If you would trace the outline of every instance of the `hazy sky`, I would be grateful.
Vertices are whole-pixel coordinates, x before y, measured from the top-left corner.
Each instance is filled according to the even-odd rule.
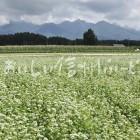
[[[1,0],[0,3],[0,24],[4,24],[9,22],[11,20],[23,20],[39,24],[47,22],[60,22],[66,20],[73,20],[80,19],[96,23],[98,21],[104,20],[119,24],[125,26],[127,26],[135,28],[140,29],[140,0]]]

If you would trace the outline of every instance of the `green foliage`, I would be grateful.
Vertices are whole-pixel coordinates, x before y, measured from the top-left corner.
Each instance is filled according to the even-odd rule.
[[[62,46],[54,45],[40,45],[36,46],[28,45],[30,46],[26,45],[28,46],[1,46],[0,49],[0,53],[79,53],[83,52],[87,53],[98,52],[104,52],[102,53],[109,52],[135,52],[135,48],[131,47],[132,48],[126,47],[121,47],[105,46],[66,46],[60,45]]]
[[[66,69],[63,69],[61,75],[59,75],[55,72],[49,74],[43,74],[36,78],[31,77],[30,72],[21,74],[13,73],[6,75],[2,71],[4,66],[2,62],[6,59],[15,60],[18,65],[27,65],[30,69],[30,63],[33,59],[37,62],[36,68],[40,69],[42,65],[46,64],[50,65],[54,64],[58,58],[57,56],[47,57],[30,57],[22,55],[19,57],[15,55],[9,55],[1,58],[0,67],[0,133],[0,139],[5,140],[95,140],[140,140],[140,86],[139,88],[140,80],[140,76],[138,73],[130,76],[125,72],[113,72],[112,74],[108,73],[104,75],[98,75],[97,71],[93,71],[92,76],[90,74],[89,68],[85,77],[83,75],[83,71],[79,70],[77,75],[68,79]],[[140,57],[132,56],[121,56],[117,57],[111,57],[114,60],[112,65],[124,66],[129,63],[129,60],[136,60]],[[85,62],[90,65],[92,61],[94,65],[96,61],[99,58],[105,61],[111,56],[107,57],[76,57],[78,65]],[[107,63],[103,62],[103,66],[109,67]],[[136,68],[140,68],[139,64]]]
[[[88,31],[84,33],[83,38],[85,46],[86,45],[95,45],[97,42],[97,38],[93,30],[91,29],[88,30]]]

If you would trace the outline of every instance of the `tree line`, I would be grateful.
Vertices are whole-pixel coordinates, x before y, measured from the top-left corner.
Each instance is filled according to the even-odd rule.
[[[88,29],[88,31],[87,31],[83,34],[83,38],[82,39],[78,39],[72,40],[62,37],[56,36],[52,37],[48,37],[38,34],[26,32],[22,33],[11,34],[5,35],[0,35],[0,44],[1,46],[6,45],[108,45],[112,46],[114,44],[122,44],[126,46],[140,46],[140,41],[130,40],[124,40],[120,41],[116,40],[98,40],[97,37],[92,29]]]

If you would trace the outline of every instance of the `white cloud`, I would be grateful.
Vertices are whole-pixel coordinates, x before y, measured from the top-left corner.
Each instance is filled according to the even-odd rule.
[[[115,22],[122,25],[127,25],[127,26],[140,28],[140,17],[139,13],[140,1],[138,0],[132,0],[134,1],[128,0],[27,0],[1,0],[0,9],[0,24],[3,24],[8,22],[8,20],[19,20],[21,19],[29,22],[33,22],[39,24],[47,22],[60,22],[64,20],[70,20],[81,19],[93,22],[96,22],[102,20],[106,20],[111,22]]]

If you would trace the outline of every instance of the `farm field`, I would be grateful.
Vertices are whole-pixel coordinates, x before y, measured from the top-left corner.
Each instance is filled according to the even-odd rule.
[[[127,140],[140,140],[140,54],[131,52],[115,53],[107,52],[109,53],[50,53],[52,54],[44,53],[18,53],[0,54],[0,139],[5,140],[50,140]]]
[[[66,45],[68,46],[64,45],[35,45],[37,46],[31,45],[27,45],[23,46],[0,46],[0,53],[117,53],[115,52],[120,53],[136,53],[136,49],[140,47],[136,46],[126,47],[116,46],[118,47],[114,46],[98,46],[100,45],[96,46],[76,46]]]

